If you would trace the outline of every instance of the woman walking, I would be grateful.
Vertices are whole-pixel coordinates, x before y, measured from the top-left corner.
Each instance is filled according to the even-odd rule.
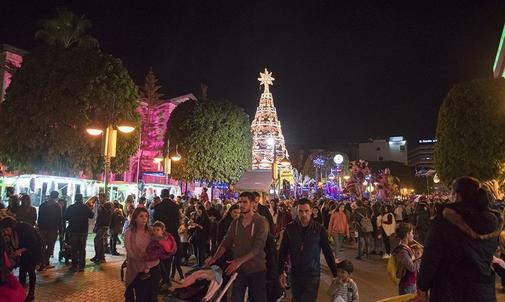
[[[148,224],[148,211],[144,208],[139,207],[134,210],[132,216],[130,224],[125,234],[125,245],[127,253],[127,265],[125,281],[126,285],[125,297],[126,301],[145,302],[156,302],[158,286],[161,276],[159,264],[159,260],[150,261],[146,261],[146,249],[151,240],[150,231]],[[150,274],[147,279],[140,278],[140,273],[144,273],[147,269]]]
[[[337,261],[342,259],[339,256],[343,248],[343,242],[344,236],[350,237],[349,226],[346,214],[345,213],[345,207],[342,203],[338,205],[336,210],[331,214],[329,222],[328,231],[329,235],[333,237],[334,241],[334,250],[335,258]]]

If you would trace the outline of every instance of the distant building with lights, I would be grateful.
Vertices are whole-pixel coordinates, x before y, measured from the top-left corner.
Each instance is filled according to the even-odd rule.
[[[0,102],[4,102],[7,87],[10,85],[15,70],[20,68],[23,60],[23,57],[27,52],[7,44],[2,44],[0,50]]]
[[[437,140],[435,139],[421,139],[415,146],[409,150],[408,155],[408,164],[410,167],[414,167],[416,171],[426,171],[434,169],[434,155],[435,147]]]
[[[403,136],[394,136],[387,139],[371,139],[366,142],[360,143],[358,145],[358,151],[359,159],[370,161],[390,161],[402,163],[406,165],[408,164],[407,142]]]
[[[141,142],[140,147],[137,153],[131,157],[128,171],[123,176],[123,181],[134,182],[140,180],[151,183],[165,183],[165,177],[157,163],[154,162],[154,158],[163,155],[164,139],[167,128],[167,123],[173,110],[180,104],[189,100],[197,100],[193,94],[188,94],[165,100],[161,100],[159,104],[155,105],[149,105],[141,99],[137,111],[141,118],[142,123],[141,128]],[[175,146],[170,147],[175,149]]]

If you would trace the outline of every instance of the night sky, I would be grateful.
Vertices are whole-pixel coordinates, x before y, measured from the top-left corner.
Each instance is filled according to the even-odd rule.
[[[326,147],[341,141],[357,142],[367,138],[405,135],[411,140],[434,137],[438,108],[450,88],[456,83],[472,79],[492,76],[492,67],[505,17],[505,1],[421,1],[315,1],[133,1],[73,1],[10,1],[3,1],[0,10],[0,41],[29,51],[38,42],[33,39],[39,19],[54,17],[57,7],[65,7],[78,14],[85,14],[93,23],[90,33],[98,39],[103,50],[121,59],[136,83],[140,85],[151,66],[163,87],[162,91],[168,98],[193,92],[198,96],[201,81],[208,84],[210,98],[228,100],[243,107],[252,119],[258,102],[258,73],[268,66],[276,79],[272,91],[287,144],[305,147]]]

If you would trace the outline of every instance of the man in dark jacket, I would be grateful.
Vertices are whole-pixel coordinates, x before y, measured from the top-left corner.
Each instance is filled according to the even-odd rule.
[[[261,197],[259,193],[257,192],[251,192],[253,193],[255,198],[256,212],[262,216],[266,218],[269,225],[269,230],[270,234],[274,235],[275,233],[275,228],[273,220],[273,218],[268,207],[261,204]]]
[[[455,190],[460,186],[472,186],[469,179],[476,183],[474,187],[478,187],[478,182],[468,177],[464,177],[455,181],[454,196],[456,196],[456,203],[449,205],[437,215],[426,237],[424,252],[417,281],[418,295],[425,299],[429,290],[429,301],[438,302],[496,301],[495,275],[491,268],[492,257],[498,247],[498,236],[501,230],[502,222],[498,215],[488,210],[486,205],[479,206],[479,200],[486,199],[488,194],[478,189],[471,190],[465,187],[466,191],[478,191],[479,193],[466,194],[469,192]],[[475,195],[469,197],[464,195]]]
[[[39,270],[54,268],[54,266],[49,264],[49,258],[53,255],[55,243],[58,236],[58,231],[61,225],[62,215],[62,211],[60,205],[57,203],[59,194],[57,191],[52,191],[49,198],[44,202],[42,204],[39,208],[38,226],[42,243],[43,254]]]
[[[172,235],[176,242],[179,247],[180,239],[178,234],[178,230],[180,223],[180,218],[179,207],[174,201],[170,199],[170,194],[168,189],[162,189],[160,196],[162,199],[161,203],[154,207],[153,218],[154,221],[160,221],[164,223],[166,227],[166,231]],[[169,286],[170,284],[170,271],[171,267],[172,257],[161,261],[161,270],[163,283]]]
[[[95,225],[94,230],[96,233],[94,240],[95,257],[89,259],[97,264],[105,263],[105,252],[107,240],[107,233],[110,225],[112,214],[112,203],[106,200],[106,194],[100,193],[98,198],[99,202],[98,211]]]
[[[280,281],[282,286],[285,286],[287,282],[287,276],[284,269],[288,254],[290,256],[291,264],[291,274],[290,278],[293,298],[293,302],[312,302],[317,300],[321,272],[320,257],[321,249],[328,265],[334,277],[338,276],[334,257],[328,239],[328,234],[322,225],[311,219],[312,208],[311,203],[308,199],[303,198],[298,201],[297,211],[298,215],[297,219],[287,225],[281,241],[279,253],[279,259]]]
[[[0,223],[0,228],[5,236],[9,236],[16,240],[18,243],[14,252],[19,257],[19,280],[23,287],[26,283],[26,276],[28,273],[29,279],[29,291],[25,301],[33,301],[34,297],[36,281],[36,276],[35,269],[41,258],[41,243],[40,238],[33,226],[23,222],[17,222],[12,218],[8,217],[1,220]]]
[[[68,207],[63,218],[69,223],[67,229],[69,233],[72,253],[72,266],[70,270],[84,272],[86,252],[86,242],[88,233],[89,219],[93,218],[94,214],[92,210],[88,206],[83,203],[83,198],[82,194],[75,194],[75,203]]]
[[[351,222],[356,228],[358,232],[358,256],[355,258],[360,260],[362,256],[369,255],[372,249],[372,239],[373,226],[374,222],[370,218],[372,214],[371,208],[362,201],[358,199],[357,203],[357,207],[358,206],[351,216]],[[371,223],[372,229],[368,229],[364,224],[365,220],[367,220]]]

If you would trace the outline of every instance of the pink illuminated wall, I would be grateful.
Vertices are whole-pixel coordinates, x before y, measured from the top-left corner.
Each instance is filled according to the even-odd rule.
[[[7,88],[11,82],[13,73],[16,69],[20,68],[23,60],[23,56],[26,52],[6,44],[3,44],[1,49],[0,56],[0,81],[1,87],[0,102],[5,101],[5,93]]]
[[[137,110],[140,115],[142,120],[141,139],[140,149],[135,156],[130,157],[130,168],[125,174],[125,181],[133,182],[137,182],[137,169],[140,169],[139,179],[144,179],[145,182],[164,182],[164,177],[158,177],[150,175],[143,175],[144,173],[161,172],[157,164],[153,162],[154,158],[158,155],[163,156],[164,137],[167,130],[167,123],[171,113],[178,105],[188,100],[197,100],[192,94],[182,96],[167,100],[163,100],[160,105],[150,106],[143,101]]]

